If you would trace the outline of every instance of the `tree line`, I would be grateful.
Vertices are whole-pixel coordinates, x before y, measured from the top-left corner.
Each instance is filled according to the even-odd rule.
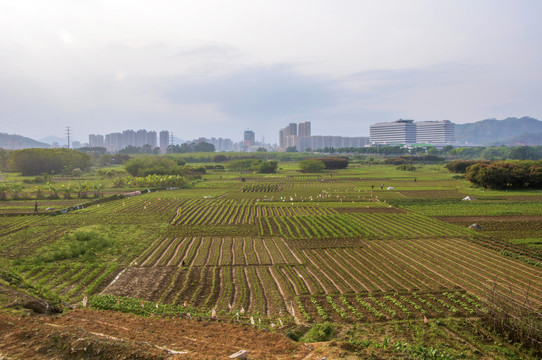
[[[57,174],[70,172],[77,168],[84,170],[90,169],[91,163],[91,159],[90,155],[76,150],[60,148],[49,149],[37,148],[17,150],[7,153],[6,166],[7,170],[20,172],[24,176],[32,176],[44,174]]]
[[[495,160],[542,160],[542,146],[522,146],[508,147],[504,146],[492,147],[484,147],[480,146],[474,147],[456,147],[449,145],[439,149],[432,147],[418,147],[409,149],[401,146],[376,146],[357,148],[353,147],[333,148],[326,147],[314,150],[317,152],[332,154],[351,154],[396,155],[416,154],[423,153],[468,159]]]

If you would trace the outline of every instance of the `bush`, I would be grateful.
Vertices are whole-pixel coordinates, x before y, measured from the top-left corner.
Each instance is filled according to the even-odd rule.
[[[224,155],[220,154],[213,156],[213,162],[216,162],[221,163],[226,161],[229,159]]]
[[[317,158],[312,160],[317,160],[321,161],[325,165],[325,169],[331,170],[336,169],[346,169],[348,166],[348,158],[340,157],[328,157],[324,158]]]
[[[276,173],[277,168],[278,166],[278,162],[276,161],[265,161],[260,164],[257,171],[259,173],[267,174],[271,174]]]
[[[325,166],[323,162],[319,160],[314,159],[310,159],[308,160],[303,160],[299,162],[300,171],[304,173],[318,173],[325,169]]]
[[[240,160],[235,160],[227,162],[225,165],[226,168],[233,171],[252,170],[257,170],[259,166],[262,162],[262,160],[248,159],[238,159]]]
[[[189,176],[187,175],[199,176],[204,175],[206,171],[205,167],[198,167],[196,168],[187,166],[183,166],[184,164],[183,160],[177,161],[167,157],[160,157],[155,156],[151,157],[140,157],[129,160],[125,165],[125,169],[131,176],[144,177],[151,175],[166,175]]]
[[[446,164],[445,167],[449,172],[465,174],[467,170],[468,167],[477,163],[479,163],[478,161],[458,160],[454,161],[453,161]]]
[[[286,336],[295,341],[299,341],[299,340],[309,329],[309,327],[305,325],[299,325],[290,329],[286,332]]]
[[[408,171],[415,171],[416,169],[416,167],[414,165],[410,164],[404,164],[400,165],[396,168],[397,170]]]

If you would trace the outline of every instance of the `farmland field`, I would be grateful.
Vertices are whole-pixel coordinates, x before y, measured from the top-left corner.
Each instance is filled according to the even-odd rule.
[[[403,172],[386,169],[382,174],[373,166],[335,172],[334,176],[296,174],[268,176],[248,174],[244,177],[210,175],[190,189],[151,192],[92,205],[54,216],[46,214],[17,215],[19,208],[32,206],[28,201],[10,212],[9,202],[2,203],[1,213],[12,215],[0,217],[0,253],[2,261],[29,283],[68,302],[77,303],[84,295],[113,296],[118,299],[133,298],[157,304],[184,305],[205,313],[214,308],[220,316],[266,317],[268,323],[278,319],[287,323],[314,323],[328,321],[347,324],[430,318],[469,318],[485,310],[485,299],[491,289],[507,293],[510,298],[527,305],[534,311],[542,310],[542,238],[540,193],[519,199],[517,194],[482,194],[480,200],[462,201],[471,191],[463,180],[453,180],[444,172],[429,168],[414,180]],[[85,235],[97,244],[78,251]],[[73,206],[73,202],[58,201],[58,207]],[[483,226],[478,231],[467,227],[475,222]]]

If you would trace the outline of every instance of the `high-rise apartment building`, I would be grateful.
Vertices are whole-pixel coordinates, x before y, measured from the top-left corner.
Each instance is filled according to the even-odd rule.
[[[166,153],[169,146],[170,139],[169,135],[169,131],[165,130],[164,130],[160,132],[160,149],[161,153]]]
[[[301,137],[306,137],[311,136],[311,124],[308,120],[307,122],[299,123],[298,126],[298,133],[297,135]]]
[[[126,130],[121,133],[114,133],[106,134],[105,137],[102,135],[95,135],[93,134],[89,135],[89,146],[93,147],[96,146],[104,146],[110,152],[116,152],[130,146],[138,147],[149,146],[153,149],[157,147],[157,132],[140,129],[137,132],[133,130]]]
[[[369,138],[365,137],[353,137],[331,136],[315,136],[311,135],[311,123],[309,121],[299,124],[292,123],[279,131],[279,145],[283,150],[289,147],[295,146],[297,150],[302,152],[308,149],[314,150],[326,148],[357,147],[363,147],[369,143]]]
[[[279,147],[284,149],[290,147],[295,146],[294,141],[295,143],[295,136],[297,136],[298,132],[298,128],[296,123],[291,123],[286,127],[284,128],[279,131]],[[309,126],[309,132],[310,130],[310,122],[308,122]]]
[[[416,122],[416,133],[417,131],[416,140],[417,143],[426,143],[438,145],[445,145],[455,143],[455,129],[454,125],[451,121],[447,120],[443,120],[441,121],[430,121]]]
[[[416,124],[414,124],[414,120],[408,120],[400,119],[393,122],[387,122],[377,123],[370,126],[370,144],[412,144],[416,143]]]
[[[103,147],[104,145],[104,137],[103,135],[95,134],[90,134],[89,137],[89,146],[92,147]]]
[[[255,135],[254,131],[249,130],[245,130],[244,133],[244,143],[243,143],[245,147],[254,146],[255,142]]]

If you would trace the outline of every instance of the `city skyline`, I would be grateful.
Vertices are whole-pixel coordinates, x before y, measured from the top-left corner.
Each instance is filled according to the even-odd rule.
[[[167,129],[185,140],[201,136],[238,138],[238,129],[250,128],[257,134],[265,134],[267,141],[278,142],[276,130],[285,124],[309,121],[323,133],[336,136],[368,136],[369,124],[403,118],[421,121],[445,119],[461,124],[485,119],[528,116],[542,119],[542,104],[538,99],[542,84],[542,52],[537,35],[542,29],[537,17],[542,9],[542,3],[534,0],[506,1],[429,1],[425,0],[376,2],[347,0],[342,2],[301,0],[295,2],[238,0],[231,3],[207,0],[195,3],[162,0],[137,2],[117,1],[68,2],[27,0],[0,4],[0,48],[3,65],[0,69],[0,127],[2,132],[37,138],[47,135],[63,136],[65,127],[71,126],[75,140],[83,142],[85,136],[107,128],[108,133],[130,128],[145,128],[150,123],[158,129]]]

